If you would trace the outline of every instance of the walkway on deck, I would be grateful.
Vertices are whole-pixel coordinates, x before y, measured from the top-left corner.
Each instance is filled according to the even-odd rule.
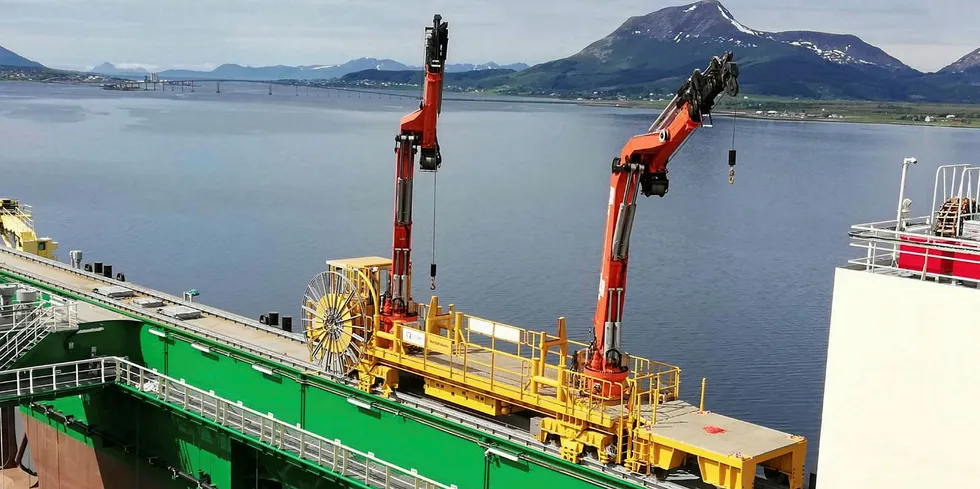
[[[301,336],[291,334],[244,317],[202,304],[186,301],[180,298],[128,282],[122,282],[23,252],[0,247],[0,274],[7,272],[17,278],[65,291],[84,300],[97,303],[104,307],[89,303],[79,306],[79,322],[129,318],[138,319],[145,318],[227,344],[248,352],[305,370],[320,370],[319,366],[309,361],[309,352]],[[149,298],[153,307],[146,307],[138,302]]]
[[[0,403],[19,403],[37,397],[55,397],[74,394],[81,390],[108,384],[116,384],[138,396],[202,418],[211,425],[232,431],[253,443],[298,457],[312,465],[335,476],[376,488],[391,489],[456,489],[455,485],[445,485],[419,475],[414,469],[405,469],[349,447],[335,440],[330,440],[205,391],[123,359],[115,357],[100,357],[86,360],[0,371]]]

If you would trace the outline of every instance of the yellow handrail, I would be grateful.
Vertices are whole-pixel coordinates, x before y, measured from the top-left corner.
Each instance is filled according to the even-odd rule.
[[[434,299],[427,311],[425,325],[399,325],[391,334],[382,336],[391,341],[390,350],[380,349],[372,352],[376,357],[416,370],[420,369],[434,378],[457,382],[509,403],[544,412],[614,428],[616,420],[641,420],[652,404],[654,413],[649,422],[656,423],[656,407],[666,399],[677,398],[680,368],[640,357],[630,357],[631,373],[621,388],[613,388],[613,382],[588,376],[584,372],[569,369],[569,346],[586,345],[568,340],[565,335],[563,318],[558,320],[558,335],[528,330],[457,312],[443,313]],[[403,340],[402,328],[418,329],[411,344],[416,347],[424,335],[421,354],[408,354],[408,343]],[[606,392],[620,392],[617,396],[602,395]],[[360,273],[360,280],[368,279]]]

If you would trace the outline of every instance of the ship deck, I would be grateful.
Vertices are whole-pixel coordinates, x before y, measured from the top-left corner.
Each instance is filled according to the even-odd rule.
[[[657,422],[653,427],[648,425],[642,429],[657,437],[681,441],[687,445],[708,452],[754,458],[789,447],[798,441],[789,434],[708,411],[699,412],[697,407],[686,402],[677,400],[664,403],[658,407]]]
[[[84,302],[78,304],[78,315],[80,323],[124,319],[145,316],[175,327],[204,334],[210,338],[282,361],[307,369],[315,366],[309,363],[308,349],[299,337],[246,318],[131,283],[118,281],[24,253],[0,247],[0,269],[31,280],[63,289],[82,297],[129,314],[121,314],[92,303]],[[162,307],[181,306],[200,312],[200,317],[193,319],[180,319],[168,316],[161,312]],[[132,296],[114,298],[99,294],[95,289],[115,286],[132,291]],[[152,298],[161,301],[163,306],[146,308],[133,301],[141,298]]]
[[[226,344],[307,372],[333,378],[310,360],[309,351],[301,335],[286,332],[244,317],[128,282],[122,282],[25,253],[0,247],[0,272],[12,275],[17,279],[66,292],[84,300],[78,307],[80,323],[122,319],[146,319]],[[712,413],[698,413],[696,407],[682,401],[671,401],[658,406],[656,425],[648,429],[653,443],[711,459],[726,460],[737,452],[747,459],[757,459],[760,463],[796,448],[800,441],[780,432]],[[470,361],[460,362],[460,354],[429,353],[424,361],[447,372],[447,381],[466,377],[508,386],[516,392],[527,390],[528,366],[519,360],[500,355],[492,355],[485,350],[466,350]],[[624,415],[620,406],[593,408],[614,419]],[[557,398],[557,388],[541,384],[536,395]],[[654,487],[642,475],[621,474],[642,486]],[[199,317],[189,319],[178,318],[171,309],[176,306]],[[460,417],[451,406],[440,408],[443,416],[452,419]],[[725,429],[724,433],[708,435],[705,426],[715,426]],[[150,297],[161,303],[145,308],[139,301]],[[641,406],[645,418],[652,415],[653,405]],[[524,433],[524,442],[530,446],[537,442],[529,433]],[[494,421],[487,420],[479,427],[493,431]],[[545,377],[554,378],[553,372],[545,372]],[[116,294],[107,294],[107,286]]]
[[[656,410],[657,423],[651,426],[648,422],[642,430],[674,445],[682,445],[699,449],[705,452],[727,455],[737,454],[754,458],[792,446],[799,442],[789,434],[708,411],[700,412],[698,407],[682,400],[673,400],[657,405]],[[471,380],[475,377],[492,384],[509,386],[515,391],[526,391],[529,387],[527,381],[528,375],[526,363],[512,357],[492,354],[485,349],[471,348],[466,351],[468,362],[459,361],[459,355],[431,353],[427,357],[427,362],[441,366],[453,372],[453,377],[460,377],[465,370],[465,376]],[[613,422],[628,415],[620,405],[599,407]],[[654,409],[653,402],[640,403],[641,419],[652,419]],[[544,397],[557,398],[557,388],[543,385],[537,393]],[[548,370],[546,376],[555,380],[554,371]]]

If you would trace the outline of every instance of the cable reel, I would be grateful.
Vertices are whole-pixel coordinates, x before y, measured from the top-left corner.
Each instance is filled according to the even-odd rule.
[[[321,365],[325,371],[338,375],[346,376],[356,368],[362,357],[367,337],[367,319],[364,300],[358,289],[350,279],[338,271],[325,271],[318,274],[309,282],[303,301],[303,322],[306,340],[310,353],[311,360]]]

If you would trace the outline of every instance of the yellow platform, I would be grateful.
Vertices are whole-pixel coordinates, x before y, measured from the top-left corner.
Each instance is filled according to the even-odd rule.
[[[582,372],[584,344],[566,339],[564,318],[559,318],[556,334],[532,331],[457,312],[452,304],[445,311],[434,296],[428,305],[418,304],[418,321],[396,322],[390,331],[376,330],[379,317],[366,318],[369,334],[358,368],[362,388],[367,390],[381,378],[383,392],[396,390],[399,371],[424,377],[426,394],[494,416],[526,410],[543,415],[534,434],[542,441],[558,441],[563,458],[577,463],[587,446],[595,449],[601,463],[618,463],[635,472],[650,473],[656,468],[667,470],[696,462],[705,481],[723,488],[752,489],[757,466],[784,473],[793,489],[802,488],[806,439],[710,412],[679,400],[680,368],[638,357],[628,358],[631,371],[621,395],[605,398],[601,392],[614,392]],[[357,282],[357,290],[369,290],[367,302],[377,303],[376,288],[391,262],[377,257],[330,261],[335,270]]]

